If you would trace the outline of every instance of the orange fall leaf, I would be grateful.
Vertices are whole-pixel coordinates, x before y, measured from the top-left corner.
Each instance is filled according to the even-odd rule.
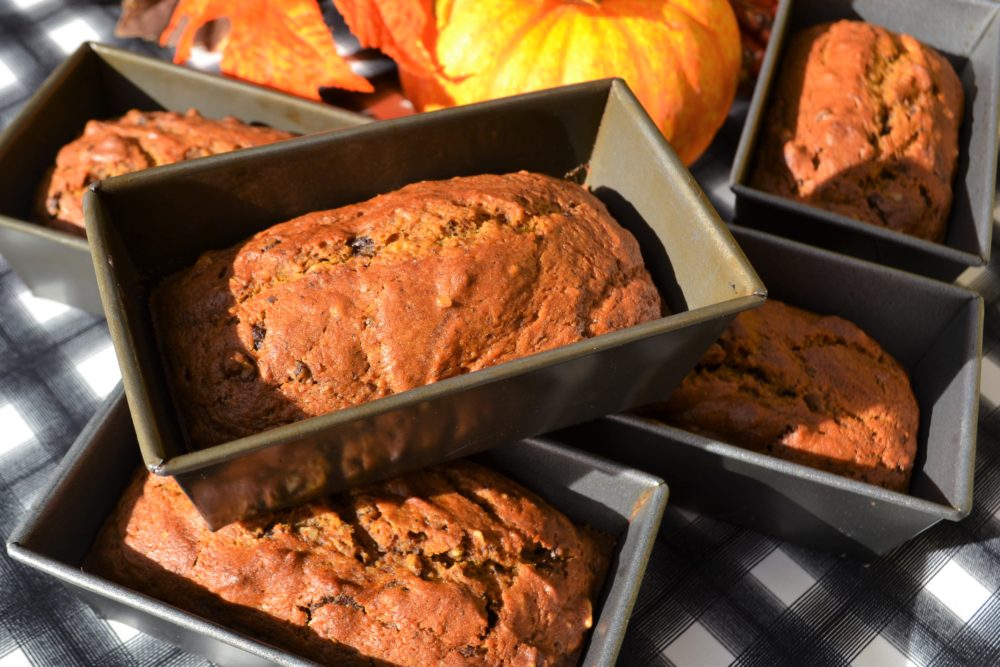
[[[223,42],[220,68],[225,74],[308,98],[319,99],[318,87],[336,87],[359,92],[370,92],[374,89],[367,80],[351,71],[346,61],[337,54],[332,36],[324,21],[316,0],[180,0],[161,38],[161,44],[165,45],[176,37],[175,62],[182,63],[188,59],[198,30],[208,22],[223,18],[229,21],[229,33]]]
[[[431,74],[439,69],[432,54],[436,30],[433,0],[334,0],[334,4],[352,32],[363,46],[379,49],[392,58],[402,67]]]

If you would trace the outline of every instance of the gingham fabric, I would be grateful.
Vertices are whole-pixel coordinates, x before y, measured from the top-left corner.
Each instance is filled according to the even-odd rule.
[[[1000,434],[1000,262],[960,279],[982,293],[988,305],[974,511],[963,523],[942,523],[874,563],[867,565],[783,542],[703,516],[669,508],[640,593],[620,660],[620,665],[856,665],[860,667],[916,665],[1000,665],[1000,444],[995,434]],[[0,259],[0,534],[4,539],[45,486],[60,458],[119,376],[104,321],[62,305],[32,297],[15,274]],[[121,624],[103,621],[59,582],[10,561],[0,554],[0,667],[83,665],[208,665],[205,661]],[[62,2],[58,0],[0,0],[0,126],[7,124],[48,72],[85,39],[111,40],[118,2]],[[696,175],[724,215],[731,203],[725,183],[727,165],[722,154],[701,163]],[[732,146],[740,130],[737,120],[723,129],[723,143]],[[123,46],[155,54],[155,47],[130,41]]]

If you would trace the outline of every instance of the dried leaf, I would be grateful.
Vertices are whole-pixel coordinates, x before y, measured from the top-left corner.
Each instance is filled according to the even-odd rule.
[[[313,99],[319,99],[318,87],[335,87],[362,92],[370,92],[374,89],[367,80],[351,71],[346,61],[337,54],[332,36],[323,19],[316,0],[180,0],[169,24],[161,36],[161,44],[168,44],[178,32],[174,61],[179,63],[188,60],[198,29],[212,20],[227,19],[231,30],[222,45],[221,71],[229,75]]]
[[[334,0],[334,4],[352,32],[363,46],[377,48],[395,60],[399,66],[414,71],[430,74],[439,70],[433,55],[433,46],[436,35],[433,0]]]
[[[777,8],[777,0],[729,0],[733,9],[740,28],[743,51],[743,64],[741,74],[741,83],[744,88],[750,89],[759,72],[765,50],[770,37],[771,30]]]
[[[121,6],[121,14],[115,29],[116,37],[129,38],[135,37],[150,41],[157,41],[167,24],[173,12],[178,0],[123,0]]]

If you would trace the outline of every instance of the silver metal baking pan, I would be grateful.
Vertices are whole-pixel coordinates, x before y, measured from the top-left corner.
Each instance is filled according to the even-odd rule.
[[[115,391],[70,449],[53,478],[51,486],[9,538],[7,549],[12,558],[64,581],[107,618],[116,619],[224,665],[305,665],[314,663],[230,629],[219,619],[205,619],[84,571],[80,569],[106,517],[112,512],[140,461],[135,436],[121,389]],[[480,456],[476,460],[515,479],[576,521],[617,537],[615,552],[595,613],[595,625],[582,651],[581,665],[614,665],[667,500],[667,487],[655,477],[540,439],[511,443]]]
[[[998,113],[1000,93],[1000,4],[986,0],[828,0],[823,2],[781,1],[729,179],[736,196],[736,223],[897,268],[949,281],[970,267],[987,263],[991,248],[993,206],[997,188]],[[754,164],[757,143],[781,65],[783,49],[791,33],[809,26],[842,19],[863,20],[897,32],[909,34],[947,56],[959,75],[965,94],[965,110],[959,137],[960,151],[953,188],[954,196],[945,242],[938,244],[754,189],[748,183]]]
[[[979,295],[962,288],[814,248],[749,229],[734,227],[734,234],[774,298],[818,313],[840,315],[861,327],[907,368],[920,411],[918,454],[909,494],[899,493],[721,442],[631,414],[615,415],[550,435],[554,438],[661,476],[671,485],[672,503],[789,540],[866,559],[883,554],[941,520],[957,521],[967,515],[972,507],[983,323],[983,301]]]
[[[737,312],[761,304],[764,288],[715,211],[623,82],[610,79],[368,125],[332,134],[304,138],[109,179],[94,186],[85,199],[89,233],[102,296],[146,466],[158,474],[175,475],[210,524],[216,526],[265,509],[424,466],[647,402],[676,384]],[[353,203],[419,180],[524,169],[562,176],[586,164],[586,184],[638,239],[646,264],[672,315],[636,326],[201,450],[191,452],[173,406],[148,305],[149,293],[163,278],[191,264],[207,249],[226,247],[262,229],[305,212]]]
[[[364,116],[263,88],[177,66],[153,58],[95,43],[85,43],[53,72],[0,137],[0,225],[0,251],[36,296],[57,300],[99,315],[103,314],[87,240],[37,223],[32,214],[36,193],[46,169],[53,164],[59,149],[80,134],[88,120],[120,116],[131,109],[185,111],[194,107],[207,117],[235,116],[247,122],[258,122],[296,133],[310,133],[355,126],[369,121]]]

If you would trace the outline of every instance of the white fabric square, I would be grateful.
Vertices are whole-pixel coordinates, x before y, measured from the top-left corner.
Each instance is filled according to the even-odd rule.
[[[887,640],[880,635],[874,638],[851,663],[852,667],[920,667],[910,660]]]
[[[967,623],[990,597],[990,591],[957,563],[953,560],[947,563],[930,581],[924,588],[939,600],[960,619]]]
[[[210,51],[199,46],[194,46],[191,51],[187,64],[196,69],[212,71],[218,70],[221,64],[222,56],[221,52],[217,51]]]
[[[6,404],[0,408],[0,454],[5,453],[31,440],[35,435],[32,429],[12,404]]]
[[[785,605],[789,606],[793,603],[815,584],[815,579],[778,547],[750,570],[751,574]]]
[[[712,667],[728,665],[734,660],[734,656],[713,636],[697,620],[665,649],[664,654],[676,667]]]
[[[50,0],[12,0],[13,3],[18,9],[23,10],[34,8],[35,6],[52,1]]]
[[[697,519],[699,515],[696,513],[689,510],[674,507],[673,511],[689,523],[693,523]]]
[[[995,361],[986,356],[982,357],[981,374],[981,394],[991,406],[1000,406],[1000,365]]]
[[[32,667],[32,664],[25,654],[19,649],[15,649],[14,651],[0,658],[0,667]]]
[[[59,302],[34,296],[30,291],[25,291],[18,294],[18,299],[36,322],[40,324],[43,324],[61,315],[69,310],[69,306]]]
[[[18,82],[18,79],[13,70],[0,59],[0,90],[2,90]]]
[[[99,39],[99,35],[93,27],[82,18],[75,18],[54,28],[48,30],[48,36],[67,55],[71,53],[84,42]]]
[[[76,364],[75,368],[78,373],[87,383],[96,396],[103,398],[108,395],[118,382],[121,377],[114,349],[112,345],[107,346]]]
[[[107,622],[113,632],[123,644],[127,642],[134,637],[140,634],[140,631],[130,626],[115,620],[107,620]]]

